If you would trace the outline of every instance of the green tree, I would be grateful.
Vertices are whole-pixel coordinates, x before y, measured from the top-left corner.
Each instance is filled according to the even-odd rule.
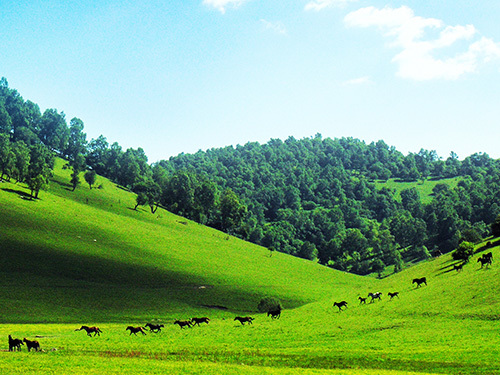
[[[500,215],[498,215],[495,220],[491,225],[491,231],[493,236],[496,237],[500,237]]]
[[[22,182],[27,178],[28,174],[29,167],[30,161],[30,151],[28,146],[22,141],[16,141],[13,146],[13,150],[15,157],[14,166],[12,170],[12,174],[14,178],[16,178],[17,182]]]
[[[69,139],[69,130],[67,126],[64,113],[58,113],[56,109],[47,109],[43,114],[41,118],[39,134],[38,134],[41,141],[48,147],[53,150],[56,150],[62,153],[66,150]]]
[[[90,189],[92,189],[92,185],[94,185],[96,181],[96,175],[97,175],[96,171],[92,170],[88,170],[84,175],[84,178],[87,183],[88,184]]]
[[[0,180],[4,179],[4,175],[6,175],[10,178],[10,174],[12,169],[14,165],[15,157],[10,141],[10,136],[7,134],[0,133],[0,173],[1,171]]]
[[[463,260],[464,262],[468,262],[471,256],[472,257],[474,253],[474,244],[470,242],[464,241],[463,240],[458,247],[452,254],[453,259],[458,260]]]
[[[52,170],[54,166],[54,157],[51,151],[43,145],[39,144],[30,147],[30,163],[28,169],[27,183],[31,191],[31,197],[37,199],[40,190],[49,183],[49,180],[52,175]]]
[[[226,189],[222,195],[220,199],[219,208],[221,216],[221,226],[224,231],[235,231],[240,225],[247,212],[247,207],[241,203],[237,195],[230,189]]]

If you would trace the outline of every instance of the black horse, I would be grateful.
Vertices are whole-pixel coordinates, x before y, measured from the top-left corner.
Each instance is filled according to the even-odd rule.
[[[373,303],[376,299],[381,300],[382,292],[378,292],[372,293],[370,292],[368,295],[368,297],[371,297],[371,299],[370,303]]]
[[[391,301],[394,297],[398,297],[399,299],[399,292],[389,292],[388,295],[390,298]]]
[[[360,304],[366,304],[366,299],[368,298],[359,297],[358,298],[360,302]]]
[[[253,324],[252,321],[255,319],[251,317],[242,317],[238,316],[234,318],[234,321],[239,321],[243,326],[245,322],[246,323]]]
[[[130,336],[133,333],[135,335],[139,332],[143,334],[144,335],[146,335],[146,333],[143,328],[144,327],[137,327],[129,326],[125,329],[130,331]]]
[[[21,345],[24,345],[23,341],[20,339],[15,339],[10,335],[8,336],[9,340],[9,351],[13,351],[17,349],[19,352],[21,349]]]
[[[478,257],[478,262],[481,262],[481,267],[482,269],[485,265],[487,266],[492,264],[492,256],[489,256],[490,252],[489,254],[486,254],[479,258]]]
[[[147,323],[144,328],[149,328],[150,331],[156,333],[160,332],[161,330],[164,326],[163,324],[157,324]]]
[[[335,306],[339,308],[339,312],[342,311],[342,307],[343,307],[347,308],[347,304],[349,304],[345,301],[340,301],[342,302],[334,302],[333,306]]]
[[[183,329],[187,326],[187,327],[191,328],[192,326],[192,325],[191,321],[183,321],[177,320],[173,323],[179,325],[180,328]]]
[[[209,324],[210,319],[208,317],[204,317],[198,318],[195,317],[191,319],[191,323],[193,323],[193,325],[197,325],[200,326],[200,323],[204,323]]]
[[[417,278],[413,279],[412,284],[417,284],[416,286],[417,288],[421,286],[423,284],[425,284],[427,287],[426,277],[421,277],[423,278]]]
[[[465,263],[460,263],[462,264],[452,266],[454,267],[454,271],[455,270],[458,272],[462,271],[464,264]]]
[[[273,309],[270,309],[267,313],[268,318],[270,315],[272,319],[279,319],[281,315],[281,307],[279,306]]]

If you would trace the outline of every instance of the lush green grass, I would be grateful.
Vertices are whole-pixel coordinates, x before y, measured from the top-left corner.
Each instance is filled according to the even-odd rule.
[[[74,192],[68,190],[69,173],[58,163],[55,182],[47,192],[42,192],[38,201],[23,199],[24,187],[6,183],[0,185],[0,229],[2,270],[0,274],[0,335],[5,341],[0,347],[0,368],[7,373],[25,373],[124,374],[128,373],[257,374],[500,374],[500,296],[500,269],[496,263],[500,256],[500,246],[493,247],[494,264],[481,270],[476,254],[460,274],[452,269],[454,263],[448,255],[424,262],[381,280],[350,275],[277,253],[270,257],[268,251],[162,211],[154,216],[146,210],[133,211],[134,197],[101,178],[102,189],[90,190],[83,185]],[[255,311],[259,298],[269,295],[280,298],[285,306],[281,319],[273,320]],[[7,334],[20,338],[38,338],[44,351],[39,353],[7,352]],[[161,333],[135,337],[124,330],[127,325],[142,325],[153,320],[166,324]],[[172,322],[176,319],[187,319],[195,316],[210,316],[211,324],[182,330]],[[75,331],[81,324],[99,325],[104,333],[99,337],[88,338],[84,331]],[[384,292],[382,301],[360,305],[357,298],[371,291]],[[233,320],[238,313],[255,316],[254,324],[243,326]],[[427,276],[428,285],[417,288],[411,282],[413,278]],[[350,306],[340,313],[332,304],[341,300],[347,300]],[[401,297],[389,300],[386,293],[398,291]],[[213,306],[226,306],[227,311]]]
[[[396,191],[396,199],[400,199],[400,195],[401,191],[407,189],[411,188],[415,188],[418,192],[421,199],[422,203],[428,203],[432,200],[433,192],[433,188],[438,184],[445,184],[451,187],[456,187],[461,178],[458,177],[454,178],[442,179],[436,180],[432,179],[420,180],[416,182],[409,182],[401,181],[397,179],[390,179],[385,182],[376,181],[375,184],[378,189],[385,188],[391,189]]]

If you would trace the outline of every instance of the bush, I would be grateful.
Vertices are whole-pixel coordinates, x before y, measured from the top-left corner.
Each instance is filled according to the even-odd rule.
[[[275,311],[279,309],[281,309],[281,304],[279,300],[273,297],[263,297],[259,303],[257,308],[259,312],[263,313],[271,311]]]
[[[456,260],[463,260],[464,262],[468,262],[469,258],[474,254],[474,244],[470,242],[465,241],[464,240],[452,254],[453,259]]]

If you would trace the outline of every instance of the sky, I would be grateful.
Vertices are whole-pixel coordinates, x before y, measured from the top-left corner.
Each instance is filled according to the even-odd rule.
[[[453,150],[462,159],[476,152],[483,152],[500,159],[500,29],[498,25],[500,1],[441,0],[415,1],[369,0],[193,0],[186,1],[126,0],[1,0],[0,5],[0,75],[27,100],[37,103],[43,111],[51,107],[64,112],[68,123],[74,116],[83,120],[88,140],[104,135],[110,144],[117,141],[124,149],[142,147],[151,163],[180,154],[252,142],[267,143],[270,139],[305,138],[320,134],[325,138],[354,137],[369,143],[382,140],[404,153],[434,150],[445,160]]]

